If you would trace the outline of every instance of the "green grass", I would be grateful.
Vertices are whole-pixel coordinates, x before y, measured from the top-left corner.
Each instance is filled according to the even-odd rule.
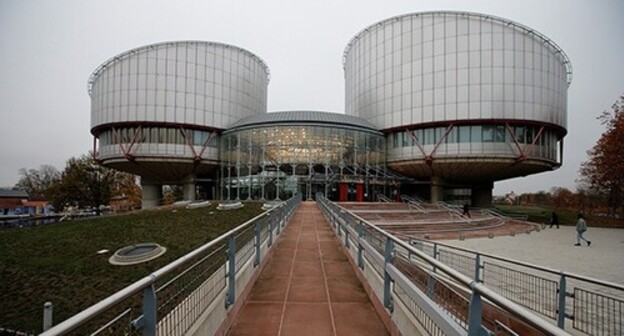
[[[247,203],[242,209],[230,211],[216,211],[214,206],[192,210],[171,210],[145,211],[127,215],[104,217],[15,230],[0,231],[0,327],[8,328],[25,332],[41,332],[43,304],[50,300],[54,306],[54,324],[60,322],[196,248],[261,213],[261,203]],[[134,266],[113,266],[107,261],[114,251],[125,246],[144,242],[155,242],[167,248],[167,252],[158,259]],[[109,254],[97,255],[97,250],[109,249]]]

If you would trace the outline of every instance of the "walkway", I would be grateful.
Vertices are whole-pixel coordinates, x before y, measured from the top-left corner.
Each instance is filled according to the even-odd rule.
[[[576,233],[575,226],[563,226],[559,229],[550,228],[529,234],[519,234],[514,237],[509,236],[490,239],[485,238],[477,239],[468,239],[464,241],[442,241],[444,243],[467,248],[553,268],[583,275],[624,285],[624,229],[597,228],[591,226],[591,222],[585,237],[593,243],[588,248],[584,242],[582,247],[574,246],[576,239]]]
[[[236,321],[227,335],[388,335],[387,331],[364,290],[332,230],[315,203],[311,202],[302,202],[287,228],[282,234],[274,253],[255,284]]]

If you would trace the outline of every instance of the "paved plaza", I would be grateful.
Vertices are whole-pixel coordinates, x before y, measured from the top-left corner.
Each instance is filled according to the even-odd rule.
[[[476,250],[483,252],[502,256],[543,266],[613,282],[624,285],[624,229],[595,228],[590,226],[584,236],[593,243],[588,248],[585,243],[581,246],[573,246],[576,242],[576,232],[574,226],[561,226],[560,229],[548,228],[528,234],[519,234],[515,236],[506,236],[491,238],[482,238],[463,240],[465,241],[455,240],[444,241],[444,243]]]

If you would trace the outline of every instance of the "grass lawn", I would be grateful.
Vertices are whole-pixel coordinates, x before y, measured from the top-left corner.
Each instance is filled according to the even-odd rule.
[[[138,212],[131,214],[73,221],[37,227],[0,231],[0,327],[26,332],[37,333],[42,329],[43,304],[50,300],[54,306],[54,324],[58,323],[183,255],[261,213],[261,203],[245,203],[245,207],[231,211],[217,211],[214,206],[191,210],[178,209],[176,213],[170,209]],[[107,260],[116,250],[125,246],[145,242],[155,242],[167,248],[167,252],[155,260],[132,266],[112,266]],[[109,249],[109,253],[100,256],[95,252],[102,249]]]

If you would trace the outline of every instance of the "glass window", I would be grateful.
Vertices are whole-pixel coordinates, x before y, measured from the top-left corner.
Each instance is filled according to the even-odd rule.
[[[152,143],[158,143],[158,128],[154,127],[151,127],[147,129],[148,136],[147,141],[147,142]]]
[[[490,125],[484,125],[482,128],[482,138],[483,142],[493,142],[494,140],[494,126]]]
[[[406,132],[402,132],[402,146],[405,147],[411,146],[410,135]]]
[[[424,135],[423,144],[426,145],[435,143],[435,140],[434,129],[430,128],[424,130]]]
[[[476,143],[480,142],[483,140],[481,139],[482,127],[480,126],[471,126],[471,142]]]
[[[460,126],[458,129],[459,142],[462,143],[466,143],[470,142],[470,126]]]
[[[532,144],[534,136],[535,132],[535,129],[532,127],[527,127],[526,132],[526,143],[530,144],[531,142]]]
[[[516,139],[518,142],[519,143],[524,143],[525,139],[525,128],[522,126],[516,126],[514,131],[516,138]]]
[[[495,127],[495,142],[503,142],[503,144],[506,140],[506,131],[505,126],[501,125],[499,125]]]
[[[458,132],[458,127],[453,127],[449,132],[445,140],[446,143],[455,143],[457,142]]]

